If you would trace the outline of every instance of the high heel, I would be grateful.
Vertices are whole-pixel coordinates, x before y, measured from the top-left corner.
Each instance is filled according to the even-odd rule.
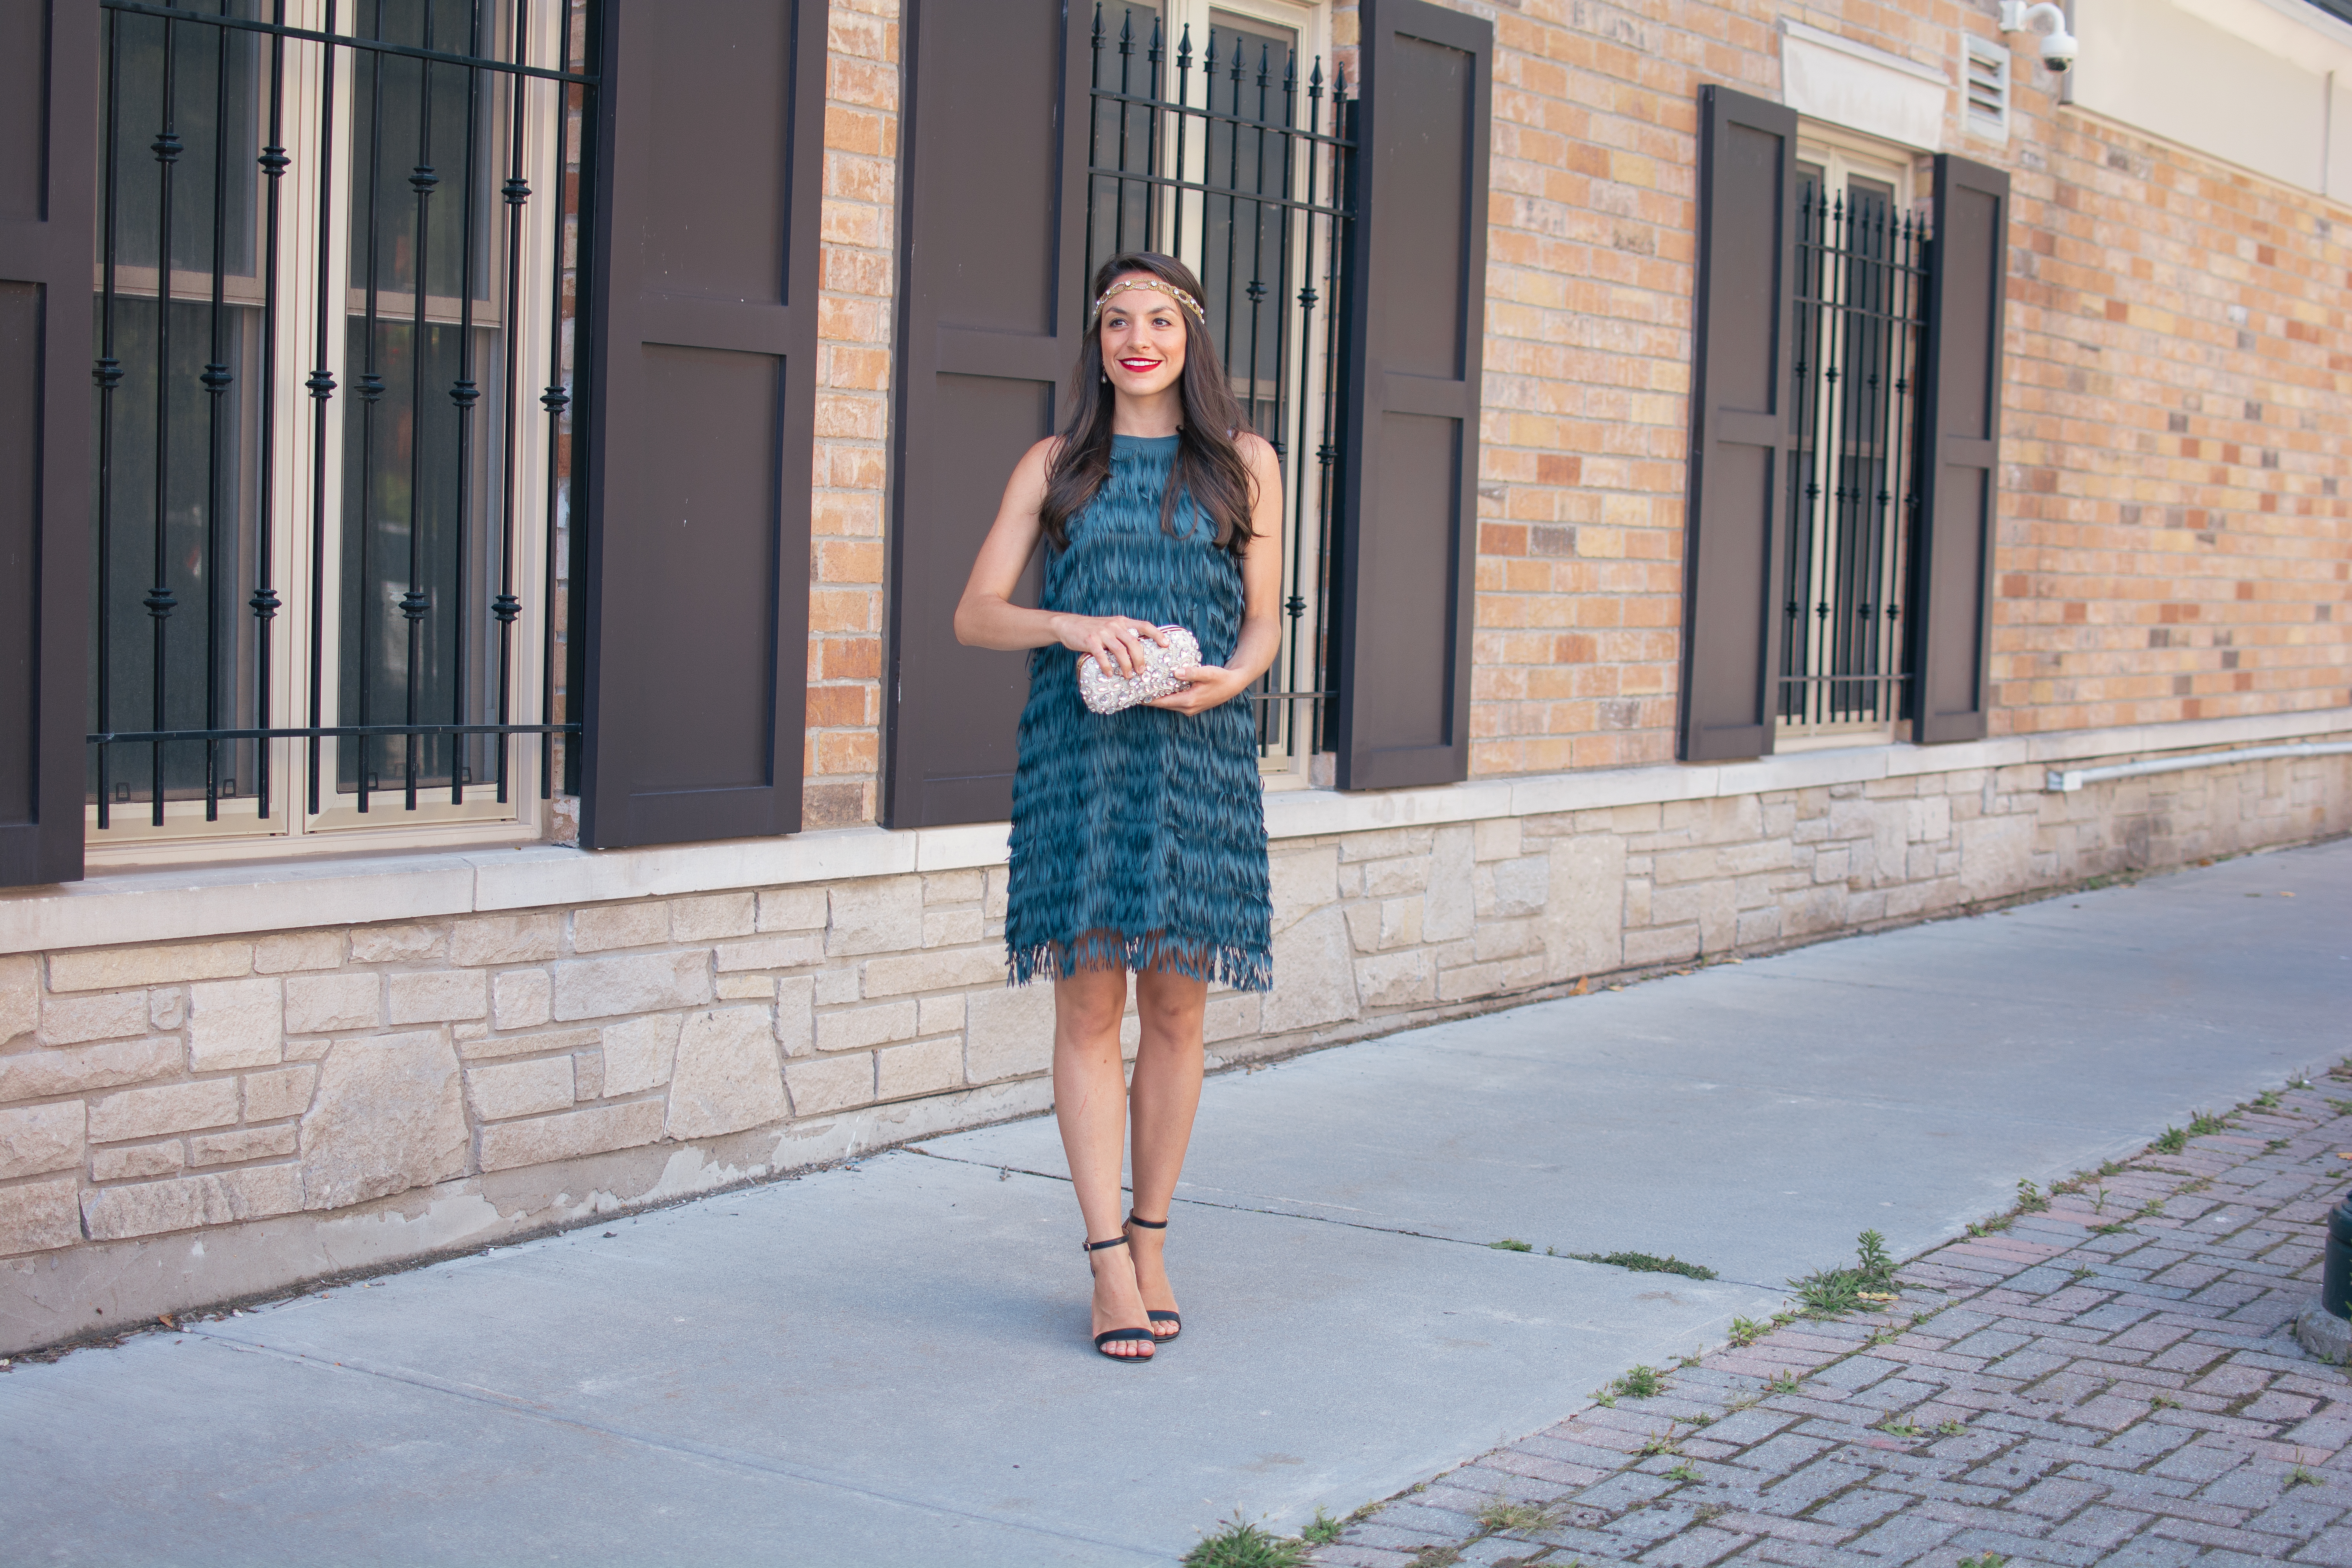
[[[1151,1322],[1168,1322],[1175,1325],[1175,1331],[1165,1335],[1152,1335],[1157,1342],[1171,1342],[1181,1334],[1181,1314],[1172,1310],[1147,1310],[1147,1318]],[[1149,1222],[1141,1220],[1131,1210],[1126,1223],[1148,1230],[1164,1231],[1168,1228],[1169,1221]]]
[[[1159,1337],[1147,1329],[1123,1328],[1105,1331],[1093,1336],[1093,1343],[1098,1353],[1116,1362],[1141,1363],[1152,1359],[1150,1352],[1140,1355],[1120,1355],[1105,1349],[1108,1343],[1115,1342],[1146,1342],[1157,1344]],[[1101,1242],[1086,1241],[1081,1246],[1087,1255],[1090,1268],[1092,1253],[1111,1247],[1127,1246],[1129,1240],[1123,1232],[1120,1237]]]

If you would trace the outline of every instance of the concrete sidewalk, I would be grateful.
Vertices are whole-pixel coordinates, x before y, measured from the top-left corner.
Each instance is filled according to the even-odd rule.
[[[0,1375],[0,1510],[16,1557],[60,1563],[479,1563],[898,1564],[1168,1563],[1234,1510],[1293,1530],[1320,1506],[1338,1515],[1570,1415],[1610,1375],[1717,1342],[1733,1315],[1766,1316],[1791,1275],[1846,1259],[1864,1226],[1908,1256],[2010,1205],[2019,1177],[2048,1182],[2341,1056],[2352,1011],[2352,843],[2261,856],[1991,916],[1910,929],[1396,1036],[1212,1080],[1171,1244],[1187,1333],[1149,1367],[1111,1366],[1088,1348],[1077,1226],[1050,1120],[943,1139],[809,1176],[329,1291]],[[1546,1252],[1669,1252],[1720,1271],[1710,1283],[1547,1257]]]

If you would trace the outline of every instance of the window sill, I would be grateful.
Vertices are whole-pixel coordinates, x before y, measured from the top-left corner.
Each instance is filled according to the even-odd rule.
[[[1008,823],[899,831],[866,826],[729,842],[602,851],[539,843],[496,848],[100,871],[84,882],[0,891],[0,953],[195,940],[276,931],[436,918],[1004,865]],[[2172,722],[1924,747],[1893,742],[1718,764],[1666,763],[1362,794],[1319,788],[1270,792],[1265,799],[1268,835],[1274,841],[1877,781],[1886,779],[2352,733],[2352,707],[2250,717]]]

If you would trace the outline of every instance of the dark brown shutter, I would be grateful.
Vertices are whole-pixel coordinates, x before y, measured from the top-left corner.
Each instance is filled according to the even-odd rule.
[[[1980,739],[1989,731],[1987,678],[1998,489],[1998,457],[2010,180],[2006,173],[1948,154],[1937,156],[1927,334],[1923,373],[1921,504],[1917,542],[1913,556],[1913,739],[1921,743]]]
[[[100,13],[89,0],[17,1],[0,7],[0,887],[78,879],[82,874],[89,504],[94,154]]]
[[[1794,110],[1711,84],[1701,89],[1692,429],[1686,507],[1680,758],[1692,762],[1755,757],[1772,751],[1780,618],[1769,600],[1787,543],[1780,522],[1792,431],[1789,406],[1795,149],[1798,120]]]
[[[589,374],[585,377],[584,636],[583,842],[595,847],[791,833],[801,824],[826,7],[822,0],[731,5],[723,0],[635,0],[604,7]]]
[[[1493,46],[1492,24],[1418,0],[1365,0],[1361,14],[1361,97],[1357,110],[1356,202],[1347,321],[1349,356],[1334,726],[1338,784],[1344,789],[1384,788],[1457,781],[1466,777]]]
[[[1083,332],[1083,237],[1088,6],[1080,0],[915,0],[903,31],[905,72],[893,492],[885,823],[898,828],[1003,820],[1010,816],[1018,715],[1027,694],[1025,655],[961,647],[951,616],[1014,465],[1030,444],[1052,433]]]

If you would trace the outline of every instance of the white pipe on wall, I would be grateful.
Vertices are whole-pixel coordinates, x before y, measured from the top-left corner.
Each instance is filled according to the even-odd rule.
[[[2074,770],[2049,770],[2044,791],[2052,793],[2078,792],[2086,783],[2273,759],[2352,753],[2352,742],[2326,742],[2263,746]]]

